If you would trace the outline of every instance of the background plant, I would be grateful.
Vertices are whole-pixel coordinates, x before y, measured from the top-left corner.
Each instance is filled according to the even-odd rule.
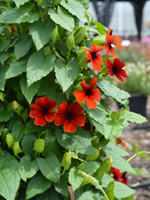
[[[128,125],[128,121],[139,123],[146,122],[145,118],[129,111],[128,107],[120,109],[118,112],[112,112],[105,104],[103,100],[97,103],[96,109],[90,109],[83,103],[79,105],[73,93],[77,90],[81,90],[81,83],[84,79],[89,86],[93,77],[98,79],[95,88],[100,90],[101,94],[104,94],[127,106],[129,94],[119,89],[109,82],[103,79],[103,76],[108,74],[106,66],[106,57],[113,61],[113,56],[101,56],[104,63],[101,73],[93,70],[91,63],[87,63],[86,52],[82,47],[91,48],[93,41],[90,37],[90,32],[98,33],[100,37],[99,42],[102,47],[106,42],[105,38],[106,32],[106,28],[88,15],[89,0],[60,0],[56,1],[40,0],[23,0],[25,1],[15,0],[11,1],[5,0],[0,2],[0,155],[0,194],[1,199],[13,200],[28,199],[62,199],[76,199],[80,200],[87,199],[105,199],[109,200],[118,199],[133,199],[134,191],[124,184],[120,182],[115,181],[111,172],[111,167],[116,168],[123,174],[127,172],[135,173],[135,171],[124,158],[128,153],[116,145],[116,138],[121,136],[123,127]],[[76,130],[71,133],[65,132],[63,125],[60,125],[48,117],[49,112],[58,113],[63,102],[69,106],[78,104],[83,113],[86,117],[85,126],[79,127],[77,123]],[[40,117],[40,126],[31,117],[36,118]],[[37,112],[35,117],[31,114],[33,106]],[[49,101],[51,97],[55,103],[50,107]],[[87,19],[87,23],[83,23],[84,16]],[[45,118],[47,124],[41,122]],[[34,105],[40,104],[40,108]],[[145,156],[144,152],[140,156]]]

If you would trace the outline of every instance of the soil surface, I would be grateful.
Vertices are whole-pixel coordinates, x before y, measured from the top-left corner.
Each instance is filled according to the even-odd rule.
[[[141,187],[133,190],[135,190],[134,200],[150,200],[150,160],[146,158],[140,157],[134,157],[130,162],[131,166],[135,169],[141,169],[146,172],[145,173],[144,175],[138,176],[127,174],[128,181],[129,181],[131,185],[134,184],[141,185]],[[132,146],[133,146],[131,140],[134,141],[139,148],[140,151],[150,151],[150,97],[149,95],[147,102],[147,117],[148,123],[146,124],[135,124],[133,123],[129,124],[129,127],[126,127],[123,131],[123,133],[122,138]],[[118,110],[118,108],[115,102],[113,102],[110,107],[112,111],[113,110]],[[132,152],[129,151],[130,155],[132,156],[134,153],[134,151]],[[143,183],[147,185],[142,187]]]

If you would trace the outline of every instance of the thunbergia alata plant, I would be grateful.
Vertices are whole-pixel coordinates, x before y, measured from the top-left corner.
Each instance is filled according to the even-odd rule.
[[[94,19],[92,15],[87,11],[89,7],[89,0],[0,0],[0,199],[13,200],[29,199],[44,200],[85,200],[103,200],[132,200],[135,192],[130,187],[126,176],[126,172],[136,174],[135,170],[130,166],[129,161],[137,155],[149,158],[145,153],[150,152],[139,152],[138,147],[133,143],[136,150],[135,154],[126,161],[123,157],[130,154],[124,149],[132,150],[131,146],[123,141],[121,137],[123,127],[128,126],[128,122],[143,123],[147,119],[129,111],[128,103],[129,94],[104,79],[107,75],[114,76],[123,83],[127,75],[125,71],[125,64],[116,55],[114,46],[122,51],[121,39],[116,35],[112,35],[112,29],[108,29]],[[125,109],[121,108],[118,112],[111,111],[105,103],[103,96],[110,97],[124,105]],[[92,38],[90,33],[98,35]]]

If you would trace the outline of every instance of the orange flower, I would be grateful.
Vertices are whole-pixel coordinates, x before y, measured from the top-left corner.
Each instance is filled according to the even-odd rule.
[[[107,33],[106,38],[107,43],[105,45],[104,43],[104,48],[107,54],[110,55],[110,54],[115,57],[118,57],[115,55],[115,51],[113,47],[112,48],[112,44],[118,49],[121,51],[123,48],[122,44],[121,46],[122,40],[119,36],[115,35],[112,36],[112,31],[114,30],[110,29],[107,29],[109,30],[105,33]]]
[[[65,101],[63,101],[57,108],[58,111],[56,116],[55,119],[55,125],[59,126],[63,124],[64,124],[64,128],[63,126],[65,132],[69,132],[74,133],[76,130],[76,125],[82,127],[84,126],[86,117],[83,113],[82,115],[83,109],[80,105],[80,104],[76,102],[72,103],[71,107],[69,109],[69,106],[67,102]]]
[[[83,89],[84,90],[80,90],[76,91],[73,93],[77,100],[77,102],[81,103],[85,101],[86,101],[87,105],[88,108],[91,109],[95,109],[97,106],[96,102],[95,101],[95,100],[99,102],[100,100],[100,93],[99,89],[94,89],[95,86],[98,80],[95,78],[94,77],[91,81],[91,82],[88,86],[86,83],[83,78],[82,84],[81,82],[80,84]]]
[[[15,28],[15,26],[13,25],[11,25],[11,34],[14,32]]]
[[[120,140],[118,142],[118,144],[120,144],[124,147],[128,149],[130,148],[126,146],[125,141],[124,143],[121,137],[120,137],[116,139]]]
[[[89,63],[93,62],[92,63],[92,66],[95,71],[101,71],[101,67],[100,64],[103,65],[104,65],[104,62],[102,60],[102,56],[99,54],[97,53],[104,48],[95,44],[93,44],[91,48],[91,50],[86,48],[82,48],[87,51],[86,55],[84,55],[88,58],[86,62]]]

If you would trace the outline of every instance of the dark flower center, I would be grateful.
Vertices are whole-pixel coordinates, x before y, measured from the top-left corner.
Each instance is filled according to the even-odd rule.
[[[92,59],[93,61],[96,57],[96,53],[94,52],[91,53]]]
[[[113,67],[112,69],[114,74],[117,74],[117,68]]]
[[[47,108],[43,108],[43,110],[42,111],[44,115],[47,115],[48,111],[48,109]]]
[[[90,96],[92,92],[91,93],[91,89],[87,89],[86,91],[86,95],[89,96]]]
[[[67,117],[68,120],[70,120],[74,117],[73,116],[71,112],[68,112],[66,117]]]

